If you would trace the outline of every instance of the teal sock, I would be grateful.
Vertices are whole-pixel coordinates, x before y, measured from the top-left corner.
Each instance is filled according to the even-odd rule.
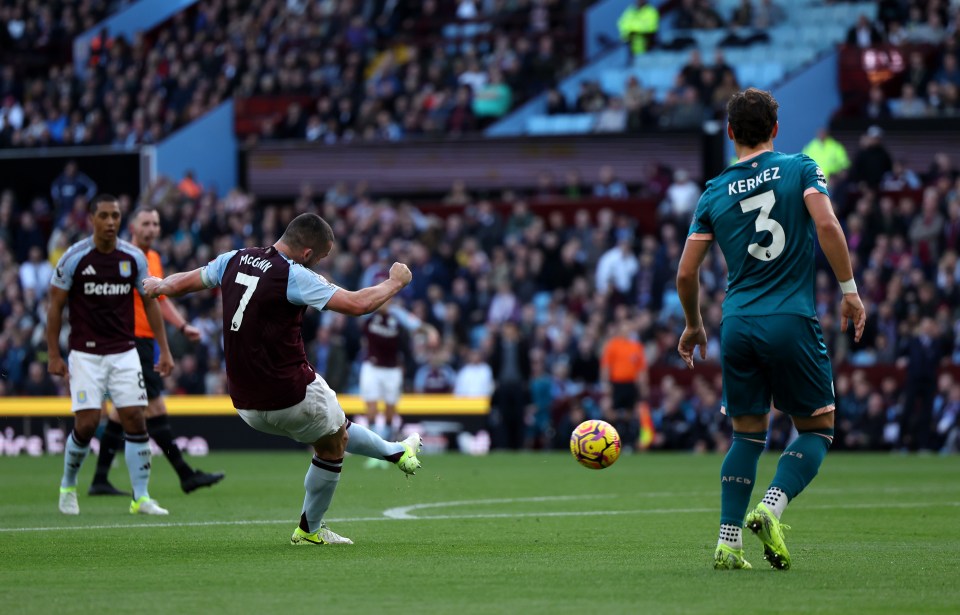
[[[304,483],[306,493],[304,501],[300,524],[300,528],[304,531],[310,533],[318,531],[324,516],[330,505],[341,474],[343,459],[333,460],[323,460],[315,455],[307,472]]]
[[[833,440],[834,429],[818,429],[807,431],[800,431],[798,436],[786,449],[779,459],[776,473],[770,487],[782,490],[786,496],[788,500],[792,500],[804,490],[817,474],[822,463]]]
[[[84,444],[80,444],[77,438],[75,431],[72,431],[66,442],[64,454],[64,470],[60,487],[65,488],[76,487],[78,473],[82,465],[90,450],[90,445],[89,441]]]
[[[148,488],[151,466],[151,453],[148,434],[125,434],[125,442],[124,454],[133,493],[133,499],[138,500],[143,497],[149,497]]]
[[[765,447],[767,432],[740,432],[734,431],[732,443],[724,459],[721,469],[721,524],[742,527],[743,522],[755,482],[759,458]]]

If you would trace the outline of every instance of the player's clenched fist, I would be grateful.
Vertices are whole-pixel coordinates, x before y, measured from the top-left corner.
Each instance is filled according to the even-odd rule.
[[[412,274],[408,267],[404,263],[395,262],[391,267],[389,273],[389,278],[399,282],[405,287],[412,279]]]
[[[163,281],[160,277],[149,276],[144,278],[143,283],[144,291],[147,296],[151,298],[157,298],[160,294],[160,287]]]

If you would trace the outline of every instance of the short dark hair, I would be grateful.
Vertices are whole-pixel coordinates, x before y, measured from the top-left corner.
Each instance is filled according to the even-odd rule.
[[[754,147],[771,139],[774,128],[778,120],[778,111],[779,105],[770,92],[753,88],[749,88],[733,95],[727,105],[728,121],[732,129],[735,141],[740,144],[750,147]]]
[[[294,249],[312,248],[317,252],[333,244],[334,237],[332,229],[328,223],[318,215],[310,213],[304,213],[293,219],[287,227],[281,239],[282,242]]]
[[[136,220],[141,213],[158,213],[159,215],[159,210],[155,207],[151,205],[140,205],[129,215],[129,221],[132,222]]]
[[[119,200],[116,196],[106,193],[102,193],[95,196],[90,202],[88,206],[88,211],[91,215],[95,214],[100,203],[116,202],[119,206]]]

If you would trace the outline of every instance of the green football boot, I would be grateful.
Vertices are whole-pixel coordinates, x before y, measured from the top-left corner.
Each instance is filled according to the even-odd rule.
[[[780,570],[788,570],[792,562],[784,540],[784,531],[790,529],[789,525],[782,524],[765,504],[761,503],[747,515],[745,525],[749,529],[760,539],[764,546],[764,557],[773,568]]]

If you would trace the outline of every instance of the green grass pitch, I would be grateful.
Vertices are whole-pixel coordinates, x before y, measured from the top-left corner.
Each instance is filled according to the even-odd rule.
[[[404,613],[468,614],[477,613],[957,613],[960,609],[960,457],[830,454],[813,486],[789,507],[783,520],[794,527],[786,536],[794,561],[789,572],[772,571],[762,559],[759,542],[748,532],[744,543],[753,571],[715,572],[711,566],[717,528],[720,456],[628,455],[603,472],[581,468],[566,454],[496,454],[489,456],[423,455],[424,468],[408,480],[396,468],[364,469],[362,458],[349,457],[328,520],[332,529],[355,540],[354,546],[294,547],[288,541],[299,515],[307,453],[215,453],[199,462],[204,469],[227,471],[227,479],[217,487],[183,495],[166,460],[155,458],[151,492],[172,514],[168,517],[131,517],[124,498],[85,496],[95,461],[89,458],[81,474],[80,517],[68,519],[57,512],[57,486],[62,466],[61,458],[0,458],[0,610],[4,613],[100,613],[121,610],[142,613]],[[774,471],[776,454],[763,457],[752,503],[757,502]],[[118,487],[128,483],[122,462],[111,474]]]

